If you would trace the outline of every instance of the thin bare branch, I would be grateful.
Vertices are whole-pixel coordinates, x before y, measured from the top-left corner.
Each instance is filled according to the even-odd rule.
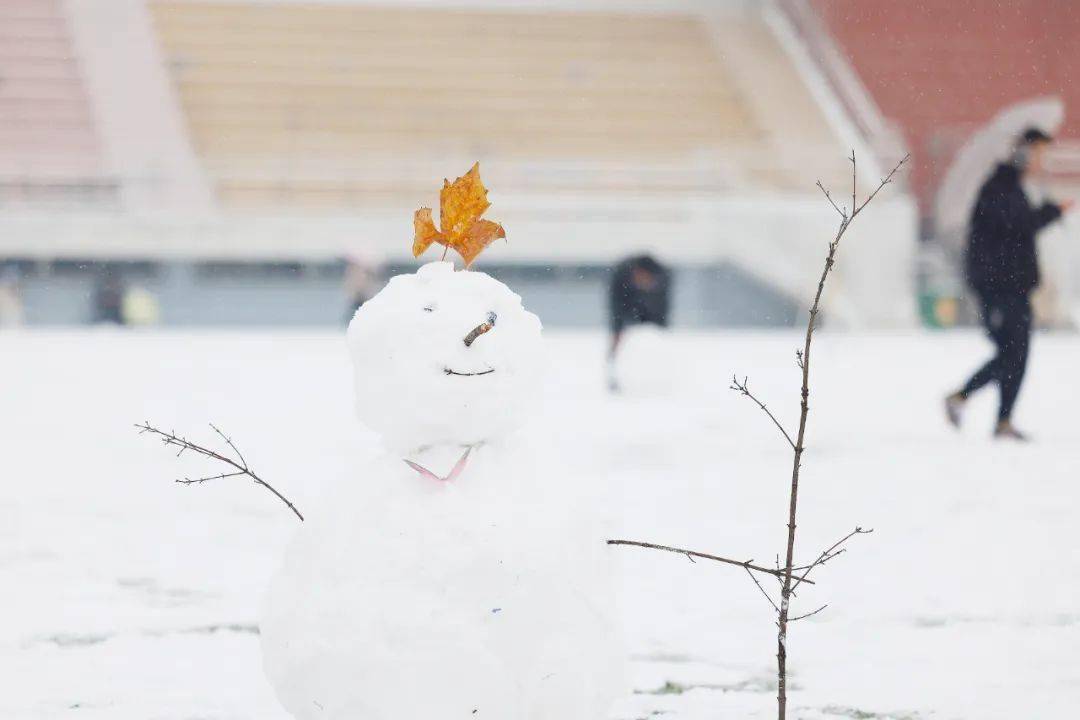
[[[780,609],[772,599],[768,593],[757,579],[755,575],[751,572],[749,568],[746,568],[748,575],[761,592],[778,615],[780,614]]]
[[[248,466],[244,457],[232,440],[213,423],[209,423],[210,427],[231,447],[236,454],[242,466],[246,469]]]
[[[852,192],[851,205],[852,209],[857,207],[856,192],[856,187],[857,171],[856,164],[855,151],[853,148],[850,159],[852,166]]]
[[[784,437],[793,450],[796,447],[794,441],[786,430],[765,404],[749,391],[748,386],[748,378],[744,377],[744,380],[740,383],[734,375],[730,389],[737,391],[754,402],[770,419]]]
[[[892,169],[885,178],[881,180],[878,186],[854,211],[852,215],[852,219],[862,211],[876,196],[884,187],[892,182],[895,175],[900,169],[910,158],[910,154],[906,154]]]
[[[828,201],[841,217],[843,222],[847,222],[848,218],[846,211],[840,208],[833,199],[828,189],[827,190],[819,179],[816,184],[818,188],[822,191]]]
[[[788,623],[794,622],[808,618],[819,613],[828,607],[828,604],[826,604],[809,613],[802,615],[790,618],[789,617]]]
[[[199,484],[206,481],[244,475],[250,477],[252,481],[268,490],[286,505],[303,522],[304,517],[291,501],[251,470],[237,448],[225,434],[212,425],[213,429],[220,434],[238,455],[239,462],[204,446],[195,443],[182,436],[177,435],[174,431],[166,432],[152,426],[147,421],[134,426],[140,429],[140,434],[147,433],[158,436],[163,444],[179,448],[178,456],[187,450],[228,465],[237,471],[204,478],[177,480],[180,484]]]
[[[181,484],[200,484],[209,481],[245,475],[248,474],[244,471],[238,471],[236,472],[228,473],[198,478],[190,478],[176,479],[175,482]]]
[[[784,572],[756,565],[751,560],[741,561],[719,556],[686,549],[638,541],[616,539],[606,541],[608,545],[634,546],[649,549],[671,552],[693,558],[705,559],[740,567],[769,575],[782,577]],[[807,580],[807,584],[814,584],[813,581]]]
[[[802,572],[791,590],[796,589],[801,582],[803,582],[809,573],[816,568],[823,565],[846,551],[841,546],[854,536],[862,534],[869,534],[873,532],[873,529],[864,530],[862,527],[856,527],[855,529],[843,537],[828,548],[820,553],[816,559],[808,565],[792,568],[792,573],[798,572]]]

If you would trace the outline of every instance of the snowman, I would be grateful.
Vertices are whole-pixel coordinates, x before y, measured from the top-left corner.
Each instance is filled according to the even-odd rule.
[[[481,718],[497,720],[602,720],[621,690],[622,656],[612,625],[614,610],[603,545],[590,531],[596,508],[579,486],[552,469],[553,452],[524,427],[541,389],[543,362],[540,322],[505,285],[478,271],[456,270],[450,262],[434,262],[397,277],[358,310],[348,329],[359,418],[382,437],[385,452],[358,469],[330,480],[323,505],[301,526],[267,592],[260,631],[265,671],[281,703],[297,720],[443,720]],[[443,188],[442,223],[448,224],[447,189]]]

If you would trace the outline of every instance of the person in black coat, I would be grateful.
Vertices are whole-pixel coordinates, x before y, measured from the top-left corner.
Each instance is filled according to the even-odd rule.
[[[668,321],[670,285],[670,271],[650,255],[639,255],[622,260],[613,270],[609,291],[609,311],[611,338],[608,360],[608,376],[609,388],[613,391],[618,391],[618,385],[614,372],[614,362],[625,328],[633,324],[650,323],[666,328]]]
[[[1031,204],[1022,186],[1022,179],[1041,170],[1044,153],[1052,138],[1040,130],[1031,127],[1018,138],[1009,161],[998,165],[979,191],[972,215],[965,264],[966,279],[978,298],[981,321],[996,347],[996,355],[973,374],[961,389],[947,397],[945,402],[947,417],[954,426],[959,426],[964,403],[970,395],[993,381],[1000,387],[1000,402],[995,437],[1022,440],[1027,438],[1012,425],[1012,413],[1026,370],[1032,325],[1032,315],[1029,294],[1040,283],[1036,236],[1041,229],[1058,218],[1072,205],[1072,201],[1048,202],[1036,207]]]

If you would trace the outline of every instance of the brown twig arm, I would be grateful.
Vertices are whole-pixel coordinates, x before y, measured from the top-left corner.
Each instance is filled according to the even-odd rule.
[[[303,522],[305,518],[292,502],[254,472],[248,465],[241,452],[229,437],[211,423],[211,428],[220,435],[237,456],[236,460],[189,440],[185,437],[178,435],[173,431],[166,432],[150,425],[148,421],[134,426],[140,429],[140,434],[147,433],[157,436],[164,445],[179,448],[177,456],[188,450],[233,467],[235,471],[198,478],[187,478],[175,480],[181,484],[199,484],[212,480],[243,476],[251,478],[253,482],[267,489],[280,500]]]
[[[692,559],[696,557],[744,568],[748,570],[783,578],[784,573],[783,569],[777,570],[757,565],[751,560],[742,561],[715,555],[682,548],[674,547],[639,541],[615,539],[606,541],[608,545],[634,546],[649,549],[664,551],[682,555]],[[807,580],[807,584],[815,584],[811,581]]]
[[[244,475],[247,473],[238,470],[237,472],[227,473],[197,478],[190,478],[176,479],[175,482],[181,484],[201,484],[208,481]]]
[[[223,432],[213,423],[209,423],[210,427],[229,445],[239,458],[240,464],[246,468],[247,466],[246,460],[238,448],[233,442],[230,437]]]

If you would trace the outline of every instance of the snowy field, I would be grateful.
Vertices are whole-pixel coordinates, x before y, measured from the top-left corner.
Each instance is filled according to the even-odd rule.
[[[209,420],[229,431],[257,471],[304,507],[321,480],[374,450],[373,439],[352,419],[350,374],[342,336],[328,334],[144,333],[105,330],[0,334],[0,462],[5,490],[0,498],[0,718],[71,718],[123,720],[285,720],[261,674],[256,621],[261,591],[297,521],[272,495],[238,479],[185,488],[171,480],[208,469],[198,458],[178,458],[131,427],[144,419],[210,442]],[[789,645],[796,718],[999,719],[1075,717],[1080,701],[1080,549],[1075,530],[1080,458],[1075,412],[1080,395],[1080,337],[1039,335],[1017,421],[1038,440],[1027,447],[989,441],[994,401],[989,392],[972,403],[964,432],[952,433],[940,418],[940,400],[989,350],[978,334],[851,335],[822,333],[819,339],[798,548],[803,562],[857,525],[875,528],[817,574],[818,585],[800,592],[798,611],[829,603],[825,612],[794,625]],[[659,336],[645,332],[629,338],[621,397],[602,391],[603,338],[598,334],[550,334],[551,386],[535,427],[581,482],[611,482],[619,535],[770,562],[783,547],[789,460],[785,444],[760,411],[726,388],[736,372],[792,427],[796,421],[796,334],[749,332]],[[617,708],[616,719],[741,720],[773,714],[775,633],[771,609],[742,571],[633,548],[616,548],[622,568],[620,592],[636,691]]]

